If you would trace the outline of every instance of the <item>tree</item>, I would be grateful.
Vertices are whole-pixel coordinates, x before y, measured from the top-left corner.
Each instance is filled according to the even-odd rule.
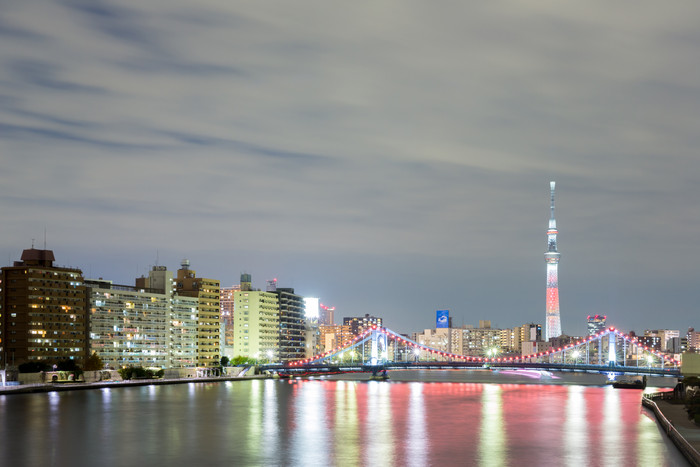
[[[59,371],[68,372],[73,374],[73,378],[77,381],[83,372],[82,368],[74,361],[76,360],[69,359],[57,362],[56,369]]]
[[[239,355],[230,360],[229,364],[233,366],[248,364],[256,364],[255,360],[245,356],[241,356]]]
[[[104,362],[95,351],[87,358],[84,369],[86,371],[93,371],[102,370],[104,367]]]
[[[45,362],[41,361],[32,361],[23,363],[18,366],[19,373],[34,373],[43,371],[47,371],[51,369],[51,365]]]
[[[220,365],[223,367],[229,366],[230,360],[227,356],[223,356],[220,361]]]
[[[56,366],[58,371],[77,372],[82,373],[82,369],[78,366],[75,360],[70,359],[66,359],[58,362]]]

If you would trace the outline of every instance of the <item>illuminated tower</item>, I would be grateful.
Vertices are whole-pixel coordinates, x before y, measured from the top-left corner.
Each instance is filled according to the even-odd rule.
[[[560,255],[557,249],[557,231],[554,213],[555,206],[554,202],[555,188],[555,181],[550,181],[551,201],[551,212],[547,234],[548,240],[548,248],[545,257],[547,274],[546,293],[546,339],[548,342],[550,338],[561,336],[561,322],[559,308],[558,281],[558,266]]]

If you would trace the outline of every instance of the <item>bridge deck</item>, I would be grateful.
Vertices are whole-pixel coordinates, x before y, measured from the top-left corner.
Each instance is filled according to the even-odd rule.
[[[607,373],[680,377],[680,370],[676,368],[665,368],[635,367],[615,365],[596,365],[576,364],[540,363],[490,362],[486,365],[478,362],[386,362],[380,365],[356,364],[342,364],[318,363],[303,365],[296,365],[270,364],[262,365],[260,369],[289,374],[317,374],[363,372],[375,372],[383,370],[412,369],[432,369],[436,370],[455,369],[477,369],[482,368],[505,369],[533,369],[549,371],[570,371],[600,373]]]

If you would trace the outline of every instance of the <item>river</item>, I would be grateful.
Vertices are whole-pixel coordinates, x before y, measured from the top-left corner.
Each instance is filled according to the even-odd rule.
[[[117,388],[0,396],[0,466],[279,466],[326,465],[349,466],[374,465],[440,466],[463,465],[506,466],[581,465],[610,466],[663,466],[688,465],[658,427],[653,415],[640,406],[641,392],[591,384],[591,377],[534,373],[447,371],[396,371],[390,381],[363,381],[365,375],[312,379],[239,381]],[[546,384],[522,384],[535,381]]]

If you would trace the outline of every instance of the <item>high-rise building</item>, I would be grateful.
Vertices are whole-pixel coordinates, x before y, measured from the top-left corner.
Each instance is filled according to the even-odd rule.
[[[90,352],[96,352],[107,367],[116,369],[127,366],[137,366],[167,368],[172,367],[169,350],[170,321],[168,317],[170,312],[170,296],[160,290],[119,285],[114,285],[112,281],[87,279],[85,282],[87,289],[90,318]]]
[[[233,355],[259,359],[278,360],[279,356],[279,341],[280,337],[279,328],[280,323],[278,294],[272,292],[252,290],[250,274],[241,274],[241,290],[234,292],[234,324]]]
[[[30,361],[42,361],[53,363],[68,359],[75,360],[80,367],[84,364],[88,350],[88,316],[86,312],[86,292],[81,269],[54,266],[55,257],[53,251],[32,248],[23,251],[20,261],[16,261],[13,266],[2,268],[0,279],[0,308],[2,316],[0,327],[0,344],[3,350],[0,365],[17,365]]]
[[[587,318],[587,327],[588,335],[591,336],[597,334],[602,331],[606,330],[606,315],[597,315],[591,316],[590,314]]]
[[[189,268],[189,261],[185,259],[181,264],[181,268],[177,271],[176,286],[177,293],[182,296],[194,297],[199,300],[197,318],[197,365],[201,367],[218,367],[220,363],[221,352],[220,345],[220,284],[219,280],[197,277],[195,271]]]
[[[554,212],[555,212],[555,182],[551,180],[550,185],[551,204],[550,211],[549,227],[547,232],[548,244],[548,248],[545,254],[546,270],[546,338],[547,342],[551,338],[560,336],[562,332],[559,305],[558,276],[558,265],[560,257],[557,247],[557,230]]]
[[[199,298],[177,294],[173,273],[164,266],[154,266],[147,277],[136,278],[135,286],[113,285],[111,281],[99,280],[85,280],[88,291],[88,304],[90,312],[90,352],[97,352],[107,367],[117,368],[132,365],[136,366],[170,368],[192,368],[197,366],[197,350]]]
[[[291,361],[303,359],[305,355],[305,306],[304,297],[295,294],[293,288],[286,288],[276,287],[274,293],[278,295],[279,317],[279,361]]]

